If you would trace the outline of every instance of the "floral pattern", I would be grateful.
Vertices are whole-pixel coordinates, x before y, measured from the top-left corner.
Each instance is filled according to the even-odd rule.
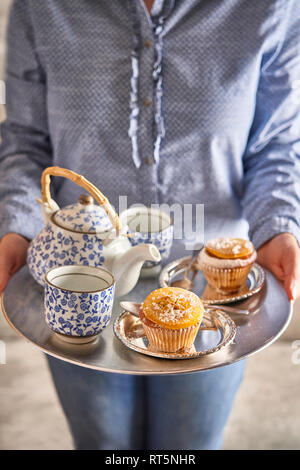
[[[154,244],[158,249],[161,255],[161,261],[168,259],[170,255],[170,252],[173,240],[173,224],[163,230],[159,232],[149,233],[144,233],[138,232],[137,234],[128,238],[133,246],[141,244]],[[146,261],[142,267],[151,267],[156,265],[161,262]]]
[[[44,277],[47,271],[55,267],[65,265],[82,265],[99,267],[103,265],[105,261],[103,254],[103,245],[101,240],[94,234],[86,234],[71,232],[60,228],[53,224],[49,223],[45,227],[29,246],[27,260],[28,265],[32,275],[39,284],[44,285],[45,282]]]
[[[111,317],[114,295],[114,285],[102,291],[95,293],[77,293],[53,287],[46,283],[45,286],[45,296],[44,301],[46,322],[52,330],[65,335],[78,336],[88,336],[97,334],[107,326]]]

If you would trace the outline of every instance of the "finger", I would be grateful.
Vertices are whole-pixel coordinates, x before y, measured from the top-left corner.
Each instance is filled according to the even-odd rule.
[[[284,286],[288,296],[289,300],[295,300],[297,296],[298,291],[300,287],[300,257],[298,253],[291,253],[291,255],[286,257],[284,264],[285,275],[284,282]]]
[[[290,300],[296,300],[300,293],[300,281],[299,277],[291,276],[287,276],[284,281],[284,287]]]
[[[0,264],[0,294],[4,291],[11,276],[11,269],[9,264],[4,264],[6,263],[2,262]]]
[[[283,281],[285,277],[285,272],[280,260],[281,259],[277,260],[275,256],[271,257],[266,253],[266,249],[262,248],[261,247],[258,251],[257,262],[264,267],[265,267],[274,274],[275,277],[280,280]]]
[[[296,289],[296,285],[294,277],[288,276],[284,281],[284,287],[288,296],[289,300],[293,301],[294,300],[296,299],[297,294]]]
[[[275,277],[281,281],[284,281],[286,274],[282,266],[280,265],[274,264],[276,263],[271,263],[267,268],[273,273]]]
[[[6,287],[11,276],[7,271],[5,271],[1,270],[0,275],[0,294],[2,294]]]

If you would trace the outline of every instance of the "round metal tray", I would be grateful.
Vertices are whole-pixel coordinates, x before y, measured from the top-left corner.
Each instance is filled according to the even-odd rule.
[[[170,360],[147,356],[129,349],[114,335],[113,328],[114,321],[121,312],[119,301],[124,300],[143,301],[148,294],[158,286],[158,279],[141,279],[135,289],[125,298],[115,299],[113,315],[112,319],[108,326],[93,342],[79,345],[67,343],[61,340],[47,326],[44,320],[43,305],[43,289],[33,281],[29,273],[28,268],[24,267],[11,279],[2,299],[2,311],[7,321],[17,333],[42,351],[63,360],[80,366],[103,371],[128,374],[155,375],[189,373],[218,367],[232,363],[247,357],[264,348],[276,340],[286,328],[292,316],[292,308],[282,287],[271,274],[266,273],[266,283],[260,292],[240,303],[239,306],[250,309],[251,313],[247,316],[235,315],[233,319],[237,327],[236,335],[233,343],[218,351],[192,360],[188,359]],[[174,256],[180,257],[180,253],[176,252]]]

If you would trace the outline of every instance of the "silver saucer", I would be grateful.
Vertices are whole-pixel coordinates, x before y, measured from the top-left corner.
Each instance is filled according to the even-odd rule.
[[[205,276],[201,270],[198,272],[194,280],[192,290],[204,301],[208,304],[223,304],[236,302],[247,298],[259,292],[263,286],[265,281],[265,273],[262,267],[258,263],[254,263],[248,275],[247,284],[234,294],[224,294],[219,292],[207,283]],[[182,278],[185,270],[190,261],[190,257],[184,257],[186,258],[181,258],[174,261],[165,266],[159,277],[159,282],[161,287],[165,287],[170,286],[173,282]]]
[[[202,323],[200,327],[193,346],[189,349],[174,353],[168,353],[155,350],[150,347],[148,340],[144,332],[143,325],[140,319],[128,312],[122,312],[117,318],[114,323],[114,332],[121,342],[130,349],[145,355],[166,359],[185,359],[198,358],[219,351],[232,343],[235,337],[236,331],[236,327],[234,322],[229,316],[218,310],[211,312],[205,312]]]

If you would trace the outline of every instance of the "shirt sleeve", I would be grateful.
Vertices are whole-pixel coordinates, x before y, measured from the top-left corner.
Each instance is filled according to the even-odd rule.
[[[295,235],[299,243],[300,241],[300,95],[300,1],[294,0],[283,3],[281,26],[277,44],[272,53],[265,54],[262,59],[260,78],[257,92],[255,114],[247,146],[243,157],[244,173],[244,189],[242,201],[244,214],[249,223],[249,235],[257,248],[278,233],[289,232]]]
[[[46,97],[46,84],[45,75],[36,52],[34,30],[30,16],[30,8],[28,0],[15,0],[11,9],[7,35],[6,92],[6,109],[7,119],[1,124],[0,167],[0,237],[9,232],[16,232],[30,239],[34,237],[41,227],[42,221],[39,204],[35,201],[40,195],[40,178],[43,169],[51,164],[52,157],[47,120]]]

